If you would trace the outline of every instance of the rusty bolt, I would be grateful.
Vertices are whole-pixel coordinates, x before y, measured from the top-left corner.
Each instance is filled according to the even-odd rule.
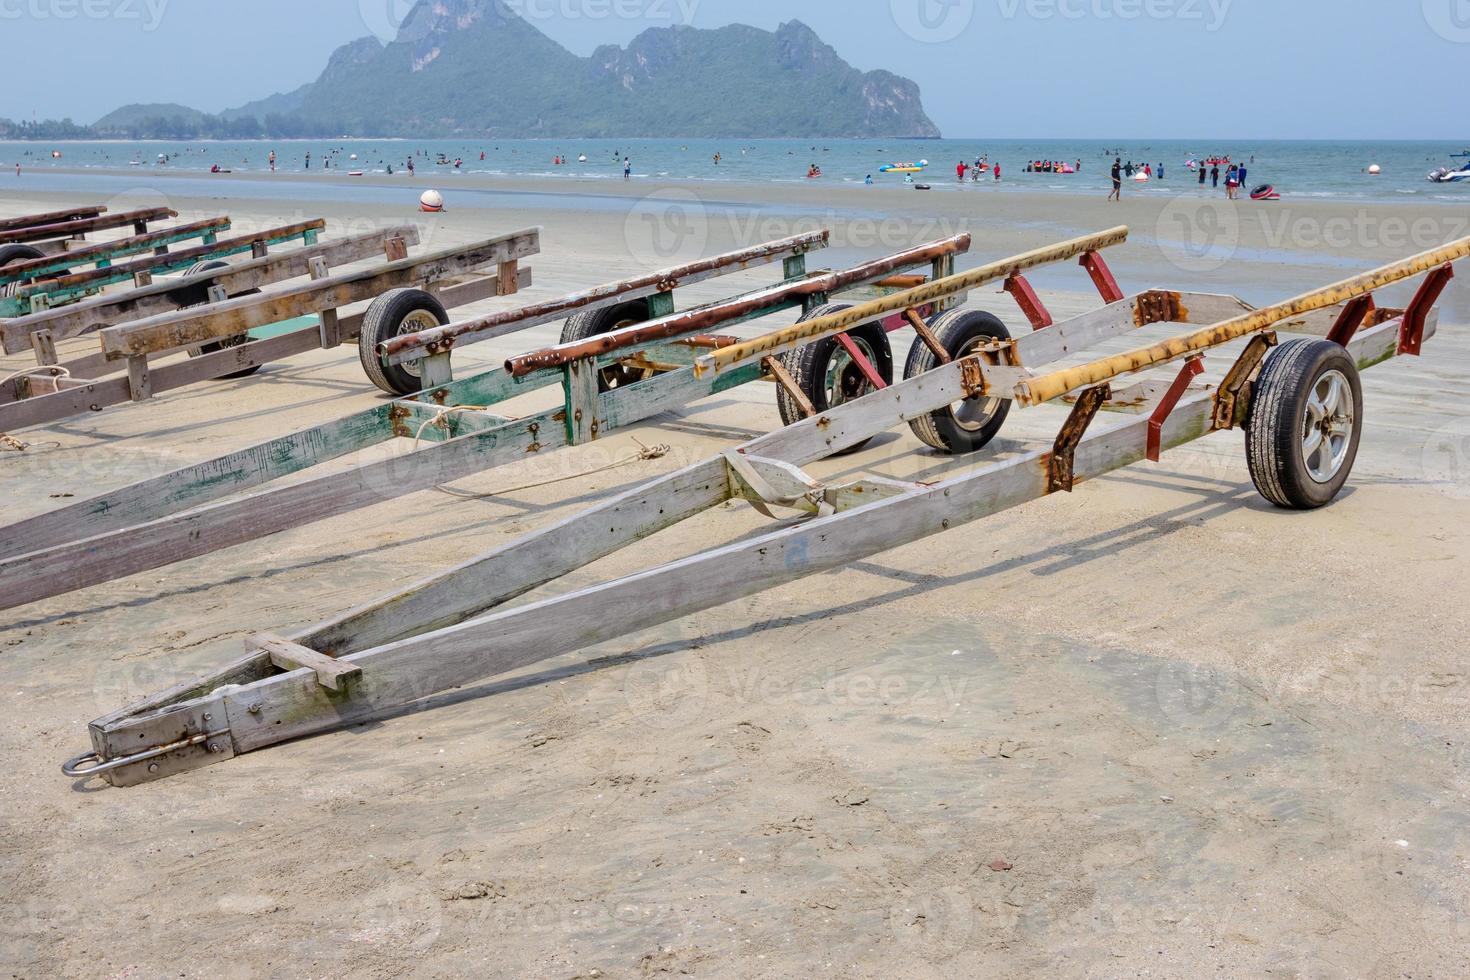
[[[261,703],[257,702],[249,705],[248,710],[251,714],[257,714],[261,713],[263,707]]]
[[[210,742],[207,744],[207,748],[210,753],[217,754],[223,752],[223,747],[220,742]]]
[[[154,773],[158,772],[160,767],[158,763],[154,762],[149,764],[147,768],[150,773]]]

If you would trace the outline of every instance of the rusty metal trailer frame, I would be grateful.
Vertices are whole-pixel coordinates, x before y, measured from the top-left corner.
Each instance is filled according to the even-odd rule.
[[[331,349],[356,337],[364,314],[341,315],[338,310],[400,288],[425,289],[449,308],[517,292],[531,283],[531,272],[517,262],[539,252],[539,229],[527,229],[467,245],[409,257],[407,236],[381,233],[279,254],[172,284],[158,283],[110,302],[110,309],[124,320],[96,329],[100,354],[50,368],[37,368],[0,397],[0,431],[11,431],[118,404],[146,401],[156,393],[248,371],[312,349]],[[96,311],[88,310],[69,318],[70,307],[49,320],[28,317],[2,324],[9,345],[13,336],[31,334],[38,325],[65,322],[84,332],[94,327]],[[375,253],[386,255],[386,263],[357,271],[333,272],[332,257],[354,262]],[[188,297],[207,296],[207,308],[178,308],[172,298],[182,292]],[[248,296],[263,284],[299,277],[310,277],[304,282]],[[152,360],[201,351],[201,355],[154,364]],[[497,272],[458,281],[488,266]],[[252,339],[252,332],[272,327],[271,335]],[[95,376],[89,379],[77,377],[84,369]]]
[[[157,276],[186,270],[198,263],[222,259],[248,252],[257,257],[267,256],[269,249],[299,239],[306,245],[315,245],[326,221],[318,219],[222,240],[218,236],[232,227],[230,217],[222,216],[159,229],[144,235],[96,243],[56,256],[12,262],[0,268],[0,319],[23,316],[75,302],[115,284],[131,281],[135,286],[146,286]],[[170,246],[198,238],[203,244],[171,252]],[[92,264],[91,270],[73,271],[78,264]],[[152,256],[129,259],[150,251]]]
[[[1071,349],[1128,334],[1133,318],[1088,316],[1005,340],[633,490],[439,575],[289,638],[261,632],[247,639],[247,656],[206,678],[165,691],[89,725],[92,750],[62,765],[68,777],[102,776],[116,786],[135,785],[286,741],[371,720],[438,693],[563,655],[875,555],[1040,498],[1219,431],[1258,423],[1250,411],[1273,413],[1281,367],[1310,348],[1350,373],[1418,349],[1436,327],[1434,304],[1453,272],[1450,263],[1470,254],[1470,238],[1273,306],[1238,313],[1204,329],[1075,367],[1035,373]],[[1054,445],[932,485],[869,477],[830,486],[812,478],[799,468],[884,431],[973,398],[996,398],[1022,408],[1051,401],[1075,392],[1076,402]],[[592,587],[500,611],[495,607],[648,536],[735,498],[815,517]],[[984,275],[961,274],[706,355],[695,370],[708,376],[749,367],[754,357],[987,282]],[[1147,413],[1110,428],[1091,427],[1116,378],[1187,357],[1175,383],[1148,397]],[[1194,383],[1202,353],[1243,337],[1250,341],[1219,387]],[[1407,310],[1371,313],[1371,291],[1427,272],[1428,276]],[[1262,356],[1286,327],[1328,336],[1283,346],[1262,365]],[[1307,385],[1292,382],[1309,413],[1320,390],[1315,374]],[[1114,303],[1101,312],[1141,313],[1158,305],[1157,295],[1145,303]],[[1281,430],[1300,439],[1300,420],[1288,416]]]
[[[180,561],[378,503],[537,454],[592,441],[612,431],[768,375],[765,364],[709,382],[694,377],[690,367],[703,342],[693,334],[794,308],[817,309],[837,293],[888,291],[881,284],[896,272],[918,268],[949,271],[956,255],[970,247],[967,234],[906,250],[838,272],[806,273],[806,254],[829,240],[824,232],[788,238],[646,277],[640,277],[466,323],[477,329],[493,319],[497,331],[547,322],[553,310],[585,310],[639,296],[648,280],[662,285],[663,307],[672,308],[675,284],[778,260],[786,277],[780,283],[641,324],[638,337],[616,338],[590,352],[527,372],[494,370],[192,466],[13,525],[0,534],[0,608],[8,608]],[[339,457],[401,438],[432,445],[393,458],[233,500],[221,499]],[[563,405],[516,420],[489,413],[489,408],[530,391],[560,387]],[[602,391],[598,378],[609,365],[635,359],[650,366],[651,378],[628,387]]]

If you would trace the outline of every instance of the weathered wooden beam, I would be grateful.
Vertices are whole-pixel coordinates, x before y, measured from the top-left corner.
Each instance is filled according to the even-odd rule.
[[[106,206],[84,206],[75,208],[10,218],[0,219],[0,233],[43,225],[52,225],[57,223],[81,220],[98,216],[108,211]]]
[[[61,340],[115,324],[174,310],[196,303],[202,284],[222,284],[231,295],[309,274],[309,260],[320,255],[331,265],[343,265],[381,255],[386,241],[399,236],[417,245],[419,232],[410,225],[349,238],[310,245],[178,281],[163,281],[113,297],[106,297],[62,308],[0,322],[0,337],[6,353],[17,353],[29,347],[28,334],[35,329],[49,329]]]
[[[351,681],[356,680],[362,676],[362,668],[354,664],[341,661],[273,634],[257,633],[246,639],[247,652],[260,649],[267,653],[273,665],[284,671],[311,670],[319,686],[335,692],[343,691]]]
[[[300,316],[371,300],[391,289],[424,285],[516,258],[528,257],[539,253],[539,230],[528,229],[465,246],[452,248],[366,270],[337,274],[328,278],[254,296],[243,296],[210,306],[207,312],[177,311],[101,330],[102,351],[113,357],[171,349],[242,334],[256,327],[289,320]]]
[[[155,395],[320,348],[320,334],[315,325],[183,360],[169,361],[151,369],[151,391]],[[12,383],[0,390],[0,431],[14,431],[131,401],[131,391],[127,378],[110,377],[78,384],[52,394],[5,401],[23,393]],[[449,309],[494,296],[498,279],[492,275],[445,288],[433,283],[429,287]],[[344,340],[358,335],[365,314],[357,313],[338,319]],[[107,365],[103,370],[116,371],[118,364],[95,355]],[[521,269],[522,284],[530,283],[530,269]]]
[[[389,363],[403,363],[550,322],[579,311],[640,298],[765,264],[827,246],[830,232],[824,230],[788,238],[590,288],[550,301],[397,337],[381,345],[378,353]]]
[[[38,280],[17,291],[15,295],[28,295],[27,290],[46,291],[41,288],[48,283],[58,283],[60,288],[107,277],[117,266],[113,265],[72,275],[57,276],[50,279],[43,279],[46,273],[67,272],[82,263],[92,264],[152,250],[157,247],[228,230],[232,224],[228,217],[218,217],[173,226],[143,235],[96,243],[58,255],[12,263],[0,268],[0,284],[30,280]],[[131,274],[123,274],[116,282],[131,278]]]
[[[93,231],[107,230],[131,226],[136,227],[145,222],[178,217],[177,212],[163,206],[126,212],[101,214],[86,218],[49,224],[25,226],[0,231],[0,244],[21,243],[77,237]]]

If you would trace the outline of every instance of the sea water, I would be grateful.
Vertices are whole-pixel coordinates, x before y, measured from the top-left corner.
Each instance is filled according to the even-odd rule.
[[[465,174],[622,180],[624,159],[630,160],[634,179],[803,183],[812,163],[822,170],[821,182],[899,184],[905,177],[881,172],[882,165],[928,161],[929,167],[914,178],[939,190],[956,185],[955,164],[984,156],[1003,167],[1002,189],[1091,194],[1106,183],[1113,157],[1154,167],[1156,179],[1145,185],[1130,184],[1128,193],[1171,195],[1198,181],[1185,162],[1219,156],[1247,165],[1249,188],[1270,182],[1283,196],[1361,201],[1470,202],[1470,182],[1452,185],[1430,184],[1425,175],[1445,165],[1455,169],[1470,161],[1452,156],[1470,147],[1446,142],[1367,142],[1263,141],[1222,139],[1125,141],[958,139],[936,140],[508,140],[466,138],[447,140],[358,140],[34,142],[0,142],[0,164],[33,172],[51,169],[117,169],[209,172],[213,165],[237,173],[267,173],[269,153],[275,151],[278,171],[306,173],[309,152],[311,173],[402,172],[412,157],[418,177]],[[1025,173],[1031,159],[1081,163],[1080,174]],[[1379,177],[1367,173],[1372,164],[1382,168]]]

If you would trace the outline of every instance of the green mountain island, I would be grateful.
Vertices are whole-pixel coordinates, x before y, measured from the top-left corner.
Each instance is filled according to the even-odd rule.
[[[604,46],[585,59],[574,55],[497,0],[419,0],[389,45],[367,37],[337,49],[319,79],[301,88],[212,116],[178,105],[132,105],[113,112],[91,127],[97,135],[126,137],[393,136],[439,137],[477,135],[505,137],[938,138],[941,133],[925,112],[917,83],[886,71],[861,72],[848,64],[806,25],[794,20],[771,32],[741,25],[707,29],[679,26],[646,30],[624,48]]]

